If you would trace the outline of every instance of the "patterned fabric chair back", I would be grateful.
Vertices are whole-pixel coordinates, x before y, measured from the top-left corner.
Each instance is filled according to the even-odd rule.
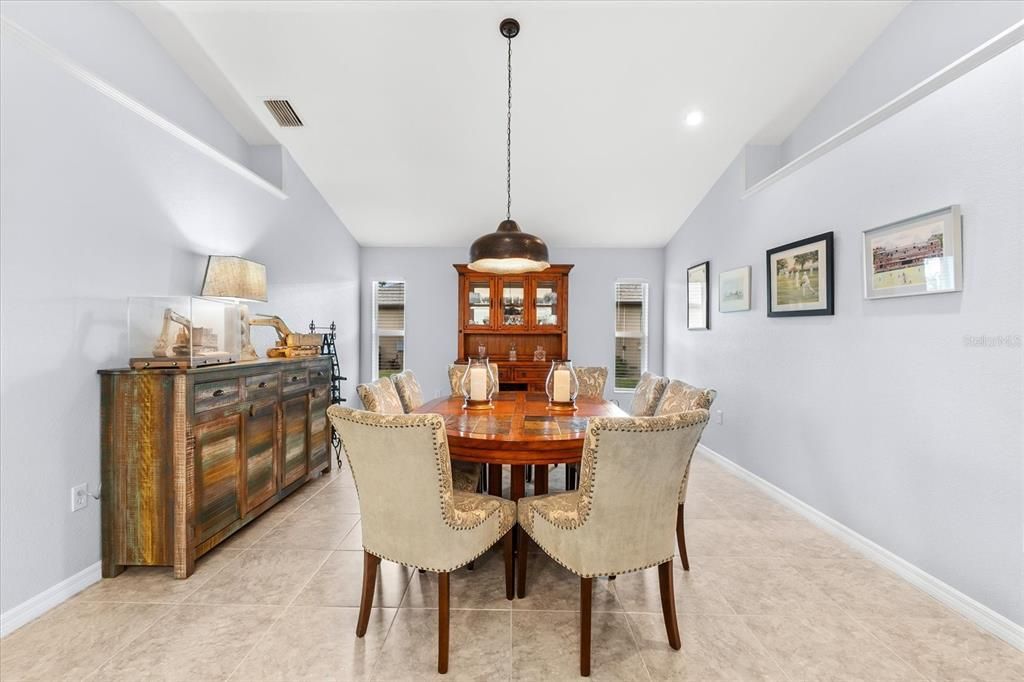
[[[412,371],[408,369],[392,376],[391,379],[398,395],[405,413],[409,413],[421,406],[424,402],[423,396],[421,388]]]
[[[382,414],[404,414],[402,403],[396,390],[390,379],[386,377],[382,377],[368,384],[359,384],[356,389],[366,411]]]
[[[656,410],[664,390],[669,382],[667,378],[659,376],[649,372],[644,372],[635,389],[631,410],[632,416],[653,416]]]
[[[578,367],[574,369],[579,383],[579,392],[578,397],[585,398],[603,398],[608,375],[608,367],[595,366],[593,367]]]

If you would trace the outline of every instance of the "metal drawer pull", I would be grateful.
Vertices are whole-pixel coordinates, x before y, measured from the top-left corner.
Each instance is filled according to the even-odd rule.
[[[299,380],[299,376],[292,376],[290,380],[292,382],[296,382]]]
[[[258,388],[262,389],[267,387],[267,382],[263,381],[262,381],[258,384]]]
[[[325,376],[324,375],[323,371],[318,371],[317,374],[318,377],[323,376]]]
[[[224,395],[225,391],[222,389],[217,389],[212,393],[213,397],[220,397],[220,396]]]

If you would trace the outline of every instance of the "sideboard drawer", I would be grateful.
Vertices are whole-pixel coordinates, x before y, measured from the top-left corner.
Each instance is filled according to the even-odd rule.
[[[309,376],[309,384],[325,384],[330,382],[330,370],[327,368],[322,366],[320,367],[313,367],[308,370]]]
[[[306,389],[309,384],[309,374],[308,369],[290,369],[282,372],[281,377],[283,388],[283,392],[287,394]]]
[[[225,380],[197,383],[194,387],[194,409],[196,413],[233,405],[240,400],[240,387],[238,379],[227,379]]]
[[[246,399],[250,400],[272,395],[276,393],[278,389],[280,376],[277,372],[246,377],[245,381]]]

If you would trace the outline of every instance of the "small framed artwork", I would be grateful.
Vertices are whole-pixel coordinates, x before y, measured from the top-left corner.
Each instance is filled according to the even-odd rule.
[[[956,204],[942,209],[865,231],[863,237],[864,294],[866,299],[874,299],[962,291],[962,239],[960,207]]]
[[[772,317],[834,315],[833,232],[828,232],[771,249],[766,253],[768,301],[767,316]]]
[[[720,273],[719,278],[719,312],[725,313],[751,310],[751,269],[749,265]]]
[[[709,260],[687,269],[687,329],[692,330],[709,330]]]

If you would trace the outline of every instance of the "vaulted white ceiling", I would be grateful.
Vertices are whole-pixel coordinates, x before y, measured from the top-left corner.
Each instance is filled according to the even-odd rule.
[[[505,112],[506,44],[496,28],[504,16],[516,16],[523,30],[513,42],[512,214],[524,229],[557,246],[663,246],[745,143],[780,143],[903,6],[903,2],[437,2],[232,2],[164,2],[160,12],[142,17],[251,143],[281,142],[362,245],[467,245],[505,217]],[[261,102],[268,97],[289,99],[306,125],[296,129],[279,128]],[[682,123],[686,112],[702,109],[705,123],[693,129]]]

